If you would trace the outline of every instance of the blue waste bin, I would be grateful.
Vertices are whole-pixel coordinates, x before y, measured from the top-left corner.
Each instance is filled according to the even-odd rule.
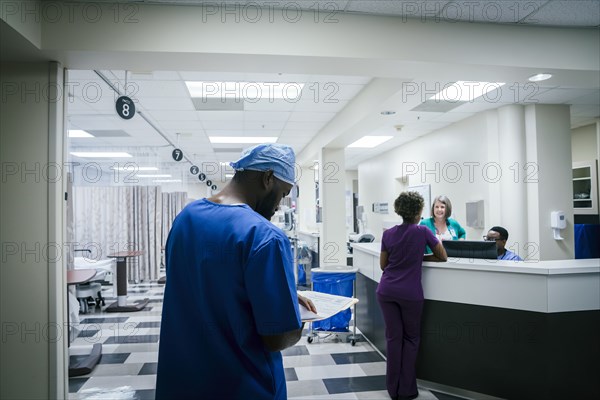
[[[353,284],[356,277],[356,270],[349,270],[352,272],[340,272],[320,271],[313,269],[312,273],[313,291],[348,297],[353,297]],[[351,308],[338,313],[328,319],[312,322],[312,331],[344,332],[348,332],[349,324],[351,317]]]

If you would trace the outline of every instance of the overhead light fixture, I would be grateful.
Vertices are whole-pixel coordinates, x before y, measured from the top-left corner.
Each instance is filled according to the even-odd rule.
[[[247,144],[270,143],[275,143],[279,137],[251,137],[229,136],[210,136],[209,139],[211,143],[216,144]]]
[[[84,130],[68,130],[68,137],[71,138],[93,138],[94,136],[86,131]]]
[[[153,180],[153,182],[160,183],[172,183],[181,182],[181,179],[159,179],[157,180]]]
[[[528,78],[529,81],[533,82],[537,82],[546,80],[551,78],[552,76],[552,74],[546,73],[539,73]]]
[[[365,136],[360,139],[349,145],[348,148],[373,148],[391,139],[394,136]]]
[[[196,81],[187,81],[185,82],[191,97],[207,99],[224,99],[228,98],[232,99],[263,100],[283,99],[288,100],[295,100],[299,98],[305,83],[287,82],[254,82]]]
[[[130,162],[131,163],[124,164],[127,165],[123,167],[113,168],[114,169],[120,171],[130,172],[141,171],[157,171],[159,167],[141,167],[134,164]]]
[[[173,176],[169,174],[168,174],[137,174],[136,177],[143,178],[169,178]]]
[[[381,115],[393,115],[397,112],[390,110],[385,110],[380,112]]]
[[[133,156],[128,153],[124,152],[71,152],[70,154],[77,157],[86,158],[129,158]]]
[[[452,102],[456,102],[460,101],[464,102],[471,101],[489,92],[498,89],[506,83],[500,82],[490,82],[468,81],[458,81],[447,87],[428,99],[433,100],[439,100]]]

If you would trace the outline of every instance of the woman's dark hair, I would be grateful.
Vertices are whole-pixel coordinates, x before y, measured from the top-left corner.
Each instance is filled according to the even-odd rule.
[[[449,198],[443,195],[441,195],[436,197],[432,203],[431,212],[431,216],[433,217],[434,215],[435,203],[439,201],[445,205],[445,219],[448,220],[452,213],[452,206],[451,202]]]
[[[420,216],[424,206],[424,199],[418,192],[412,191],[402,192],[394,202],[394,209],[396,213],[402,217],[404,221],[414,221]]]

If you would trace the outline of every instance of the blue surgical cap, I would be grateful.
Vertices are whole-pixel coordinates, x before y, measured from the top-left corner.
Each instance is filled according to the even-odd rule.
[[[251,170],[256,171],[265,171],[272,170],[275,177],[294,186],[295,180],[295,155],[292,148],[286,145],[274,143],[272,144],[260,144],[244,150],[240,158],[235,162],[231,162],[230,165],[235,171]]]

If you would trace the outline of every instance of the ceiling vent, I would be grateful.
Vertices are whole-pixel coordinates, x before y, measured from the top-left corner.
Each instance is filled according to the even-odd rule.
[[[99,138],[118,137],[130,137],[130,135],[124,131],[122,130],[85,130],[89,133],[95,137]]]
[[[452,102],[436,100],[428,100],[422,103],[410,110],[410,111],[429,112],[433,112],[444,113],[456,108],[466,103],[467,102],[460,101]]]
[[[213,148],[214,152],[217,153],[234,153],[238,154],[242,152],[243,150],[243,148]]]
[[[192,97],[192,101],[194,106],[197,111],[244,111],[244,101],[239,98],[228,98],[224,99],[216,98],[210,98]]]

